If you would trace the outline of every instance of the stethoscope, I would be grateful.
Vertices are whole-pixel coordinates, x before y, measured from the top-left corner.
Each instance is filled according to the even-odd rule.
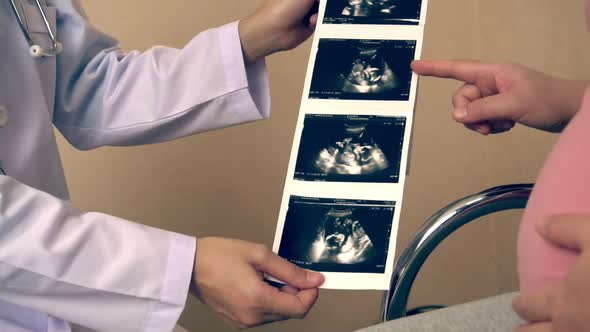
[[[43,20],[46,28],[51,40],[51,48],[47,50],[34,42],[29,31],[25,25],[23,17],[17,7],[15,0],[10,0],[11,7],[16,17],[21,30],[30,47],[29,51],[32,57],[37,58],[44,57],[54,57],[60,54],[63,49],[63,45],[58,41],[55,33],[51,27],[49,20],[42,5],[39,0],[35,0],[39,13]],[[0,176],[5,176],[6,174],[0,163]]]
[[[63,49],[63,45],[58,40],[49,22],[49,20],[42,5],[39,0],[35,0],[39,12],[44,22],[46,28],[51,40],[51,49],[47,50],[34,42],[29,31],[26,26],[23,18],[17,7],[15,0],[10,0],[11,7],[16,17],[21,30],[30,47],[30,53],[32,57],[39,58],[44,56],[49,57],[53,57],[59,55]]]

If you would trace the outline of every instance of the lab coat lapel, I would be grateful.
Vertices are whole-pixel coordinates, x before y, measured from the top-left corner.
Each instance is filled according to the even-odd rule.
[[[38,83],[43,92],[48,111],[51,117],[53,114],[55,90],[56,64],[56,57],[44,57],[33,60],[38,73]],[[30,33],[33,40],[45,49],[51,48],[51,40],[44,21],[39,12],[37,5],[23,3],[24,15]],[[59,36],[57,36],[57,9],[51,6],[47,6],[44,1],[41,1],[53,32],[59,40]]]

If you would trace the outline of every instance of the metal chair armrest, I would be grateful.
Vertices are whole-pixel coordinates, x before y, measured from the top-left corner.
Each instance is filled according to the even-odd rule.
[[[410,290],[417,275],[424,262],[442,241],[459,228],[483,216],[497,212],[507,210],[525,208],[533,186],[533,184],[517,184],[492,188],[463,198],[450,204],[433,215],[417,232],[401,255],[395,266],[390,287],[385,296],[382,311],[382,321],[388,321],[406,316],[407,304]]]

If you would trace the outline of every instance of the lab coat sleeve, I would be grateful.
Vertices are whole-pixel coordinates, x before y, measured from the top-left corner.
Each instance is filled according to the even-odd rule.
[[[185,305],[192,273],[196,244],[195,238],[149,227],[99,213],[83,213],[68,203],[18,182],[6,176],[0,176],[0,300],[34,309],[79,325],[101,331],[142,332],[159,332],[172,331]]]
[[[78,1],[54,0],[58,10],[58,35],[65,49],[57,59],[56,105],[54,115],[54,123],[72,145],[80,149],[89,149],[106,145],[123,146],[157,143],[197,133],[267,118],[270,111],[269,85],[264,60],[246,66],[243,57],[237,22],[203,32],[190,41],[184,48],[155,47],[143,52],[125,53],[118,48],[116,40],[100,32],[90,25],[81,11]]]

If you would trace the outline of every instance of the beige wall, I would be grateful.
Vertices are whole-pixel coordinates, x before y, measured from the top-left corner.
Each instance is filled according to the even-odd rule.
[[[309,42],[295,51],[268,59],[272,85],[273,115],[271,120],[158,145],[134,148],[107,148],[85,153],[75,151],[60,140],[66,169],[74,201],[83,209],[103,211],[150,225],[201,236],[220,235],[271,244],[274,232],[309,50]],[[414,137],[411,174],[407,183],[398,244],[398,254],[416,229],[427,217],[447,203],[463,195],[500,184],[533,181],[555,137],[519,128],[508,134],[491,138],[482,138],[463,129],[450,121],[450,97],[457,83],[426,79],[421,81]],[[584,30],[582,1],[529,0],[525,1],[431,0],[423,58],[471,58],[520,62],[565,77],[588,78],[590,73],[589,49]],[[514,243],[519,213],[504,213],[490,222],[471,225],[454,236],[428,261],[414,288],[411,304],[451,304],[513,290],[516,286]],[[242,17],[255,9],[261,0],[208,1],[170,0],[165,1],[101,0],[83,1],[90,17],[96,25],[119,38],[126,49],[144,49],[156,43],[180,47],[198,31]],[[259,328],[257,331],[349,331],[377,321],[381,298],[381,292],[323,291],[318,304],[307,319]],[[191,299],[181,322],[195,331],[225,331],[229,330],[202,305]]]

